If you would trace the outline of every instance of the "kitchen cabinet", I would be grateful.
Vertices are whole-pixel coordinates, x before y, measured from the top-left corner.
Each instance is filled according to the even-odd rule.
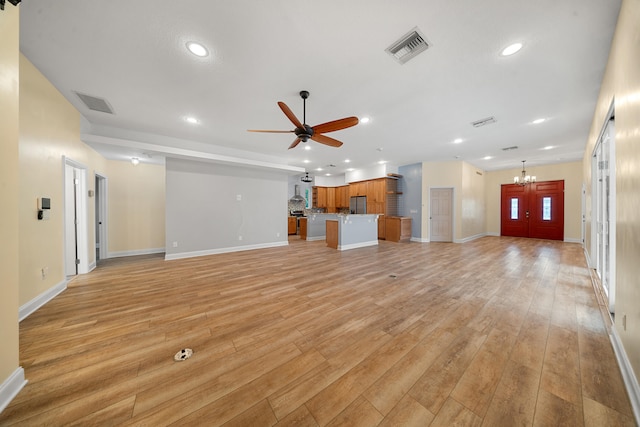
[[[396,242],[406,242],[410,240],[411,236],[411,217],[404,217],[390,216],[386,218],[385,223],[386,228],[385,231],[386,240]]]
[[[335,198],[336,202],[335,203],[336,208],[349,208],[349,203],[350,199],[349,192],[349,186],[340,186],[336,187]]]
[[[288,235],[295,235],[297,232],[297,218],[292,216],[289,216],[288,219]]]
[[[326,203],[327,213],[335,213],[336,211],[336,188],[334,187],[327,187],[326,190]]]
[[[301,217],[299,220],[300,228],[299,232],[301,239],[306,240],[307,240],[307,227],[308,223],[306,217]]]
[[[312,199],[314,208],[328,208],[327,201],[327,187],[323,187],[314,186],[312,189]]]
[[[379,215],[378,218],[378,239],[382,239],[382,240],[386,239],[386,222],[385,215]]]

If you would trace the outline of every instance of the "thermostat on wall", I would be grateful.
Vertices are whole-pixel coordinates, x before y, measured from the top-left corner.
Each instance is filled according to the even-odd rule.
[[[51,208],[50,199],[51,198],[44,198],[44,197],[38,199],[38,220],[48,220],[49,218],[49,213]]]

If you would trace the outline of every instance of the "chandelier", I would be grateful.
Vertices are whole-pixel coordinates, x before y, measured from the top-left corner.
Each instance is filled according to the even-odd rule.
[[[536,181],[536,176],[530,176],[526,174],[525,167],[525,162],[523,159],[522,163],[523,163],[522,169],[521,176],[515,176],[514,179],[514,184],[523,185],[523,186],[530,183],[535,183]]]

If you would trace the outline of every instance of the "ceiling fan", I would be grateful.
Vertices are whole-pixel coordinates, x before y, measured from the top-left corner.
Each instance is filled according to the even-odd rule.
[[[343,145],[342,142],[322,134],[329,132],[337,131],[357,125],[359,121],[357,117],[348,117],[313,126],[306,125],[306,100],[309,96],[309,92],[303,90],[299,93],[303,101],[303,120],[301,123],[288,106],[283,102],[278,102],[278,105],[283,112],[295,126],[294,130],[287,131],[281,130],[247,130],[251,132],[282,133],[295,133],[296,137],[294,141],[289,147],[289,149],[295,148],[300,142],[305,142],[309,139],[328,146],[339,147]]]

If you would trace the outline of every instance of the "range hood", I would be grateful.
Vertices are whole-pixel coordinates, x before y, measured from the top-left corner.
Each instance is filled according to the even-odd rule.
[[[306,200],[302,195],[301,197],[300,192],[299,185],[295,185],[295,195],[288,201],[295,202],[306,202]]]

